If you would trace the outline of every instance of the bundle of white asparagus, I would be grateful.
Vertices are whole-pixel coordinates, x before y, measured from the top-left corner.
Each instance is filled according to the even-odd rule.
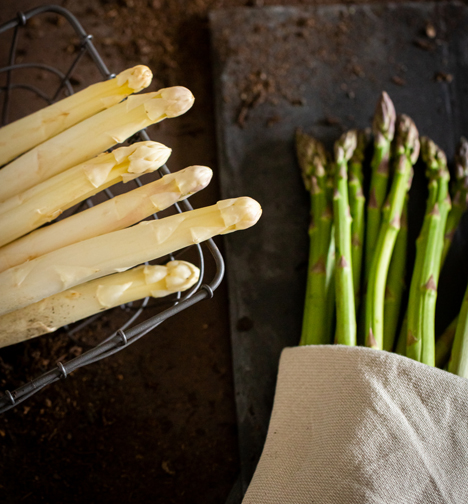
[[[38,112],[0,129],[0,164],[8,162],[0,171],[0,347],[30,339],[104,310],[149,296],[160,297],[188,289],[198,282],[200,273],[197,267],[184,261],[172,261],[164,265],[142,265],[217,235],[247,228],[256,223],[261,214],[260,204],[248,197],[220,201],[215,205],[155,220],[145,219],[204,188],[211,181],[212,171],[205,166],[191,166],[46,226],[66,210],[116,183],[124,183],[164,166],[172,150],[158,142],[141,142],[104,152],[150,124],[182,114],[192,106],[194,99],[190,91],[182,87],[167,88],[153,93],[130,96],[151,84],[151,71],[143,66],[137,66],[108,81],[91,86]]]

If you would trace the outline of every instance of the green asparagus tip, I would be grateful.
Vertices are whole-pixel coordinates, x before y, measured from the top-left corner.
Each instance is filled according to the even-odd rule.
[[[410,160],[412,164],[415,164],[418,158],[420,149],[419,134],[415,124],[409,116],[402,114],[397,117],[396,136],[396,150],[397,154],[406,155]]]
[[[296,149],[298,161],[301,169],[302,175],[306,189],[310,191],[312,187],[311,182],[311,177],[314,175],[318,177],[321,177],[325,175],[325,167],[327,160],[326,150],[323,144],[316,139],[297,129],[296,134]]]
[[[449,173],[447,167],[447,161],[445,153],[432,140],[427,137],[420,137],[421,151],[421,156],[427,167],[427,174],[428,178],[449,178]]]
[[[370,140],[370,129],[362,130],[357,131],[357,140],[356,147],[351,158],[351,163],[357,163],[362,164],[364,160],[365,156],[365,152]]]
[[[395,131],[396,113],[394,105],[388,94],[384,90],[379,99],[375,110],[372,127],[372,131],[374,135],[377,144],[391,142],[393,139]]]
[[[441,169],[439,168],[446,166],[446,158],[445,154],[432,140],[424,136],[420,138],[421,157],[430,171]]]
[[[468,186],[468,141],[466,138],[462,137],[459,144],[455,158],[455,174],[456,178],[460,181],[464,181],[465,187]]]
[[[356,130],[350,130],[342,135],[335,143],[334,146],[335,161],[339,164],[343,163],[347,163],[351,158],[356,148],[357,144],[357,139],[358,135]]]

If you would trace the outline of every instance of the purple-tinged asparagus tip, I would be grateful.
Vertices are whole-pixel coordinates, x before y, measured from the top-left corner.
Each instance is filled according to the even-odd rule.
[[[314,175],[318,177],[322,177],[326,175],[325,167],[327,163],[327,156],[325,148],[321,142],[298,129],[296,132],[296,149],[298,161],[301,169],[302,175],[306,189],[310,191],[311,187],[310,177]]]
[[[357,144],[357,130],[350,130],[342,135],[334,144],[334,149],[335,159],[338,164],[347,163],[351,158],[356,148]]]
[[[393,140],[395,132],[396,114],[394,105],[388,94],[384,91],[383,91],[377,103],[372,126],[372,131],[378,144],[380,139],[390,143]]]
[[[406,154],[410,160],[412,164],[415,164],[419,156],[420,146],[419,137],[419,133],[416,126],[410,117],[404,114],[400,114],[397,119],[396,138],[396,150],[398,154]]]
[[[365,156],[365,152],[370,140],[370,129],[364,130],[357,130],[357,140],[356,147],[351,158],[351,162],[358,163],[362,164],[364,160]]]
[[[464,137],[462,137],[458,146],[457,151],[455,158],[455,175],[458,180],[468,179],[468,140]]]

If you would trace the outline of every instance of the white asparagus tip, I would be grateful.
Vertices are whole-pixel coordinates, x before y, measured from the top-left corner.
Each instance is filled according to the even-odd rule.
[[[134,92],[138,92],[148,87],[152,80],[153,75],[151,71],[147,66],[142,65],[138,65],[134,67],[123,71],[116,76],[118,86],[124,85],[126,81],[128,85]]]
[[[198,165],[188,166],[186,169],[174,173],[176,181],[181,194],[185,195],[195,193],[208,186],[212,178],[213,172],[209,167]]]
[[[160,167],[165,164],[165,163],[170,156],[172,151],[170,148],[160,143],[151,141],[146,141],[133,144],[127,147],[122,147],[112,152],[117,162],[120,163],[127,157],[129,161],[128,173],[139,175],[154,170],[154,167]],[[127,181],[125,177],[123,181]]]
[[[161,97],[166,103],[165,115],[169,118],[176,117],[185,113],[192,107],[195,99],[191,91],[184,87],[180,86],[173,86],[175,87],[165,88],[160,90],[159,93]]]
[[[164,274],[165,289],[161,290],[152,290],[150,294],[154,297],[162,297],[172,293],[181,292],[187,290],[197,282],[200,276],[200,272],[199,268],[189,262],[177,260],[174,260],[166,263],[165,267],[149,265],[144,267],[144,273],[147,284],[157,284],[159,274]]]
[[[259,219],[262,213],[262,209],[259,203],[250,197],[241,197],[219,201],[217,205],[227,229],[223,234],[238,230],[246,229],[254,225]]]

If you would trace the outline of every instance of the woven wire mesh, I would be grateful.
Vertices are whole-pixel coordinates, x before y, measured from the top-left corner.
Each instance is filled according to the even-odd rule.
[[[0,26],[0,35],[11,33],[11,38],[8,63],[0,69],[0,76],[5,74],[4,85],[0,87],[0,98],[2,102],[1,120],[3,126],[9,122],[13,92],[20,90],[26,91],[44,102],[44,106],[52,103],[63,96],[74,94],[74,76],[78,75],[80,63],[85,56],[91,58],[103,79],[108,79],[114,76],[108,69],[92,42],[92,36],[86,33],[76,17],[63,7],[57,6],[42,6],[24,13],[19,13],[15,19]],[[77,369],[103,359],[120,351],[141,338],[167,319],[202,300],[212,296],[224,276],[224,261],[218,249],[212,240],[208,240],[203,247],[195,244],[197,261],[193,261],[200,270],[200,278],[197,284],[183,294],[179,293],[159,303],[161,307],[159,313],[140,322],[136,325],[132,325],[142,314],[150,301],[149,297],[137,304],[131,304],[128,320],[116,331],[102,339],[95,347],[68,361],[60,362],[52,369],[12,391],[6,390],[0,400],[0,413],[6,411],[30,397],[49,384],[64,378]],[[55,66],[44,63],[23,63],[17,61],[18,41],[22,31],[33,17],[49,13],[57,15],[72,27],[79,40],[71,62],[65,72]],[[15,71],[40,70],[54,76],[59,82],[51,92],[46,92],[30,81],[30,77],[21,82],[15,81]],[[87,325],[102,315],[98,314],[64,329],[71,338]],[[215,263],[216,269],[214,276],[209,282],[205,283],[205,256],[210,256]],[[185,200],[172,207],[174,213],[192,210],[190,203]],[[131,143],[150,139],[146,130],[142,130],[127,141]],[[77,212],[96,203],[90,198],[73,208],[72,212]],[[156,172],[159,177],[170,173],[169,168],[165,165]],[[109,198],[115,197],[110,188],[102,192]],[[135,178],[134,184],[141,186],[144,182]],[[159,262],[166,262],[176,257],[172,255]]]

